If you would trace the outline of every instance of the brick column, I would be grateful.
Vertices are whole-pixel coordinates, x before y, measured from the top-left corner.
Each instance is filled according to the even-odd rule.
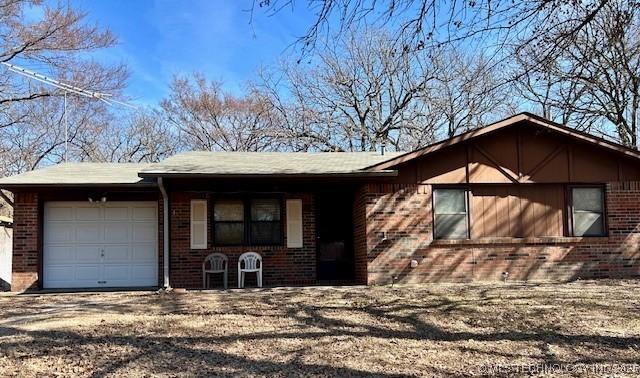
[[[12,269],[12,283],[11,287],[12,291],[22,291],[30,289],[38,289],[39,277],[39,260],[40,256],[39,249],[40,231],[38,204],[38,193],[15,193],[13,252]]]

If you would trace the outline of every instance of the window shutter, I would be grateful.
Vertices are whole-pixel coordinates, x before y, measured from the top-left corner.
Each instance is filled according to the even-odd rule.
[[[192,200],[191,203],[191,249],[207,249],[207,200]]]
[[[303,245],[303,231],[302,208],[302,200],[298,199],[290,199],[286,201],[286,219],[287,225],[286,229],[287,233],[287,248],[301,248]]]

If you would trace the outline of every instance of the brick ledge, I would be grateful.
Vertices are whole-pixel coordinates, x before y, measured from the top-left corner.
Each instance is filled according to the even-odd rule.
[[[445,246],[468,245],[476,245],[515,244],[521,245],[524,244],[532,244],[536,245],[541,244],[572,244],[588,242],[590,243],[599,242],[609,242],[609,237],[532,237],[530,238],[495,238],[475,239],[453,240],[436,240],[432,241],[431,246]]]

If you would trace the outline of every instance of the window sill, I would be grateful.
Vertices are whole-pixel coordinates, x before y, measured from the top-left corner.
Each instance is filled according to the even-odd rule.
[[[512,245],[524,245],[531,244],[535,245],[540,244],[573,244],[585,242],[604,242],[608,241],[608,237],[604,236],[599,236],[597,237],[541,237],[519,238],[491,238],[475,239],[453,240],[435,240],[430,244],[433,246],[479,245],[493,245],[497,244]]]

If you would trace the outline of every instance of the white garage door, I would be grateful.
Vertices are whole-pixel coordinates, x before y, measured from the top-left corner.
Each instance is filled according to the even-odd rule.
[[[86,202],[46,202],[44,209],[43,264],[43,288],[79,288],[112,287],[156,286],[158,282],[157,243],[157,204],[153,202],[120,202],[92,203]]]

